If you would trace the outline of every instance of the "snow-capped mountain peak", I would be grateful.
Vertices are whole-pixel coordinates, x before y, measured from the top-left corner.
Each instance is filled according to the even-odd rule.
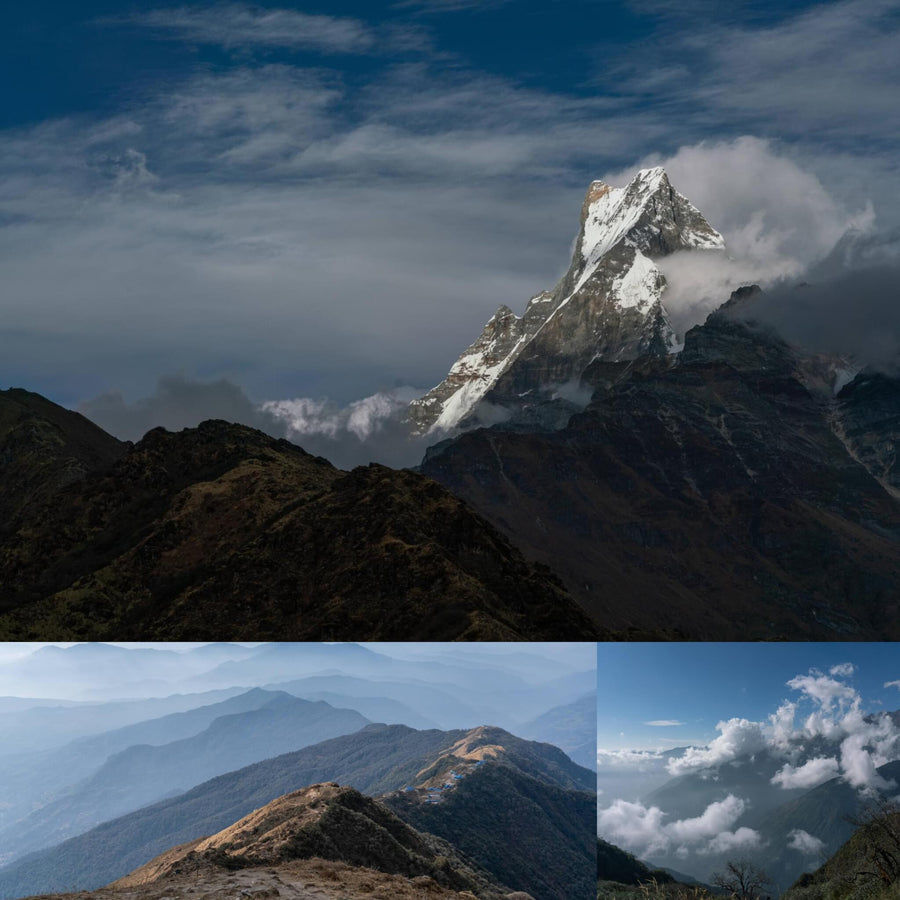
[[[575,262],[580,254],[584,272],[590,272],[608,252],[623,239],[630,245],[651,256],[664,255],[679,249],[724,249],[724,241],[721,235],[706,222],[699,210],[673,188],[663,167],[640,170],[626,187],[614,188],[601,181],[595,181],[590,186],[584,206],[582,226]]]
[[[663,168],[642,169],[625,187],[617,188],[599,180],[591,183],[582,207],[580,228],[570,268],[555,289],[538,294],[530,300],[522,318],[503,305],[489,321],[480,337],[460,356],[443,382],[410,406],[410,421],[417,432],[454,429],[485,399],[507,408],[521,405],[523,396],[530,402],[564,382],[576,380],[593,359],[627,359],[646,354],[666,354],[677,346],[661,300],[667,282],[652,260],[680,250],[723,250],[723,238],[691,203],[673,188]]]

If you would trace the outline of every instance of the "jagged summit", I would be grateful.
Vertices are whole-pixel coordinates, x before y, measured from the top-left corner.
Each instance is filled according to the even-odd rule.
[[[603,257],[621,241],[650,257],[661,256],[680,250],[701,249],[724,249],[724,240],[687,199],[673,188],[663,167],[640,170],[625,188],[614,188],[602,181],[592,181],[582,211],[582,225],[573,261],[573,274],[579,273],[581,282],[588,277]]]
[[[450,430],[474,413],[482,400],[508,411],[552,394],[553,388],[578,378],[592,359],[628,359],[647,354],[664,355],[674,349],[676,340],[661,300],[667,282],[652,260],[677,251],[724,250],[723,237],[709,225],[700,212],[673,188],[663,168],[642,169],[624,188],[614,188],[600,180],[591,183],[582,207],[580,227],[570,268],[553,291],[544,291],[531,298],[521,318],[503,304],[490,319],[478,339],[458,358],[444,381],[410,406],[410,419],[415,431]]]

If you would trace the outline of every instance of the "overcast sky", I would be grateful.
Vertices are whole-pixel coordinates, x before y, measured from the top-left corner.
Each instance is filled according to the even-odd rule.
[[[894,0],[716,4],[708,0],[566,0],[404,0],[373,2],[123,4],[109,0],[36,0],[6,9],[0,45],[3,101],[0,105],[0,386],[23,386],[85,411],[127,438],[156,423],[187,425],[203,413],[247,420],[260,401],[310,398],[303,412],[342,428],[368,426],[372,403],[346,411],[346,404],[402,385],[426,389],[437,382],[501,302],[520,312],[531,295],[552,285],[567,266],[583,193],[594,177],[620,183],[642,165],[664,164],[675,183],[724,235],[746,278],[799,277],[852,225],[890,231],[900,225],[897,135],[900,131],[900,5]]]

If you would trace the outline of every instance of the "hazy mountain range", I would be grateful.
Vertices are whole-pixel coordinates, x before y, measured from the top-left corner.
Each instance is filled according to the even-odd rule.
[[[39,648],[0,663],[0,684],[61,694],[60,702],[9,695],[0,704],[10,725],[0,765],[1,896],[9,897],[49,890],[101,887],[174,846],[226,828],[264,804],[315,784],[333,782],[381,798],[411,826],[443,839],[476,875],[469,885],[487,899],[498,885],[527,890],[535,897],[561,898],[572,878],[587,883],[595,810],[595,774],[572,761],[554,741],[592,765],[587,749],[596,735],[594,645],[566,645],[565,651],[536,644],[489,653],[462,645],[279,644],[139,649],[108,645]],[[555,865],[534,865],[535,851],[518,857],[508,849],[514,833],[548,848]],[[325,858],[355,868],[366,864],[343,849]],[[135,697],[145,677],[147,691],[164,686],[163,697]],[[356,707],[391,714],[376,724]],[[428,801],[447,781],[451,786],[439,806]],[[541,742],[528,741],[492,723],[500,721]],[[398,874],[385,857],[382,874]],[[431,849],[439,867],[441,861],[449,853]],[[133,699],[113,699],[121,689]]]
[[[595,813],[594,774],[574,764],[560,751],[547,745],[526,742],[499,729],[483,728],[468,732],[415,731],[404,726],[372,725],[358,732],[263,762],[208,781],[186,793],[139,810],[0,869],[0,893],[7,898],[77,886],[89,889],[108,883],[169,848],[215,832],[282,795],[329,778],[368,794],[391,794],[386,799],[390,806],[439,836],[460,844],[467,855],[489,870],[507,872],[510,885],[541,897],[564,899],[572,887],[594,882],[593,828]],[[421,794],[410,809],[407,788],[421,787],[421,793],[466,766],[470,768],[433,811]],[[542,853],[537,861],[533,852],[539,844]]]

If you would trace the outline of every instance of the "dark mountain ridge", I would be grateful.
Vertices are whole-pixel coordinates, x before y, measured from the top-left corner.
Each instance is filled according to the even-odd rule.
[[[0,391],[0,536],[12,530],[20,515],[29,508],[44,501],[58,490],[82,478],[89,473],[106,467],[124,454],[129,445],[119,441],[79,414],[66,410],[37,394],[17,388]]]
[[[435,482],[413,473],[372,465],[347,473],[289,443],[242,426],[212,421],[176,434],[158,428],[99,468],[75,479],[47,475],[56,458],[40,457],[37,477],[60,486],[22,511],[15,528],[0,541],[0,636],[11,639],[262,639],[290,634],[301,639],[498,639],[595,637],[597,631],[548,570],[529,565],[505,538]],[[15,466],[28,466],[32,457],[14,457]],[[41,425],[43,407],[31,415]]]

